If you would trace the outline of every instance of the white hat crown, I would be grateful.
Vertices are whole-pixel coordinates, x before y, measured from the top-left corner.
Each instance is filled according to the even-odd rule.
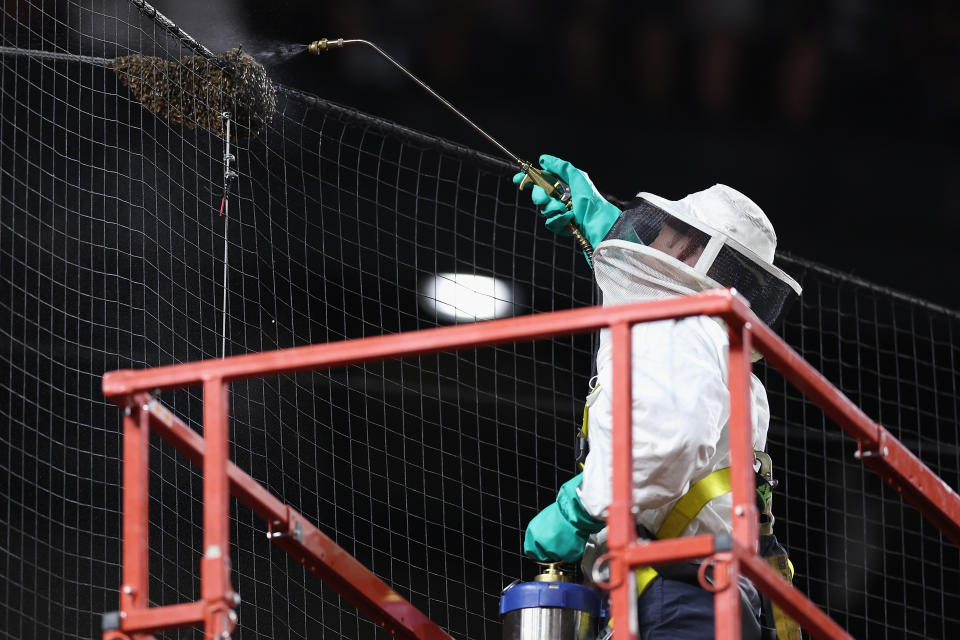
[[[731,239],[750,250],[768,264],[773,264],[777,242],[777,238],[772,225],[760,207],[749,198],[735,189],[722,184],[716,184],[709,188],[689,195],[676,203],[689,217]]]

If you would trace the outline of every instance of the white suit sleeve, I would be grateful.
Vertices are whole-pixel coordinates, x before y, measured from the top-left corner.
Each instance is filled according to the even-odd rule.
[[[634,501],[641,510],[659,508],[687,492],[693,478],[705,476],[722,437],[729,413],[724,356],[726,337],[724,330],[712,319],[696,317],[682,320],[650,323],[635,326],[633,332],[633,407]],[[588,512],[595,517],[604,517],[611,499],[612,453],[616,444],[611,441],[611,408],[612,394],[611,361],[601,355],[611,350],[602,348],[598,354],[599,389],[588,399],[590,451],[586,459],[580,496]]]

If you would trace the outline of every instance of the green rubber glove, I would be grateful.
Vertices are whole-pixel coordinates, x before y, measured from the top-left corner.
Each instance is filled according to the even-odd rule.
[[[618,208],[604,199],[589,178],[588,174],[576,168],[568,162],[552,156],[543,154],[539,161],[542,168],[555,175],[570,186],[572,209],[567,210],[564,204],[558,200],[550,197],[542,187],[534,186],[531,191],[531,199],[540,209],[542,214],[547,217],[546,225],[548,229],[561,235],[570,235],[566,225],[572,221],[580,228],[592,246],[596,246],[605,236],[621,213]],[[520,184],[525,174],[521,171],[513,177],[514,184]]]
[[[582,474],[578,474],[561,487],[556,501],[543,510],[530,521],[526,530],[524,541],[524,554],[540,562],[574,561],[582,556],[589,535],[599,532],[606,526],[605,522],[592,517],[585,509],[578,496],[577,491],[582,482]]]

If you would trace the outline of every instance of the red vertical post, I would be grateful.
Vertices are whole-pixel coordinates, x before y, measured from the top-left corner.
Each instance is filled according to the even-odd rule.
[[[148,607],[149,551],[148,543],[149,533],[149,413],[140,407],[128,404],[123,418],[123,495],[122,499],[123,519],[122,535],[123,583],[121,588],[120,611],[124,613]],[[130,397],[127,402],[134,402]]]
[[[755,505],[755,491],[753,461],[753,437],[750,410],[751,335],[749,322],[741,325],[728,324],[729,346],[728,386],[730,394],[729,436],[730,442],[732,496],[732,524],[734,540],[745,548],[757,552],[757,521],[758,515]],[[739,576],[740,572],[739,561],[732,554],[724,554],[723,558],[717,558],[715,569],[719,575],[715,576],[718,589],[715,595],[715,640],[733,640],[741,637]]]
[[[637,537],[633,513],[632,442],[632,344],[631,325],[625,321],[611,325],[612,348],[613,357],[612,364],[612,440],[613,444],[612,497],[607,522],[609,528],[607,543],[610,554],[611,610],[617,640],[635,640],[637,635],[636,604],[636,583],[633,572],[626,564],[625,553],[627,546],[634,543]]]
[[[201,564],[201,593],[205,608],[205,633],[208,640],[219,639],[232,633],[235,626],[234,595],[230,582],[229,509],[230,488],[227,474],[229,453],[229,407],[228,386],[220,377],[204,381],[203,429],[204,443],[203,471],[204,527],[204,552]]]

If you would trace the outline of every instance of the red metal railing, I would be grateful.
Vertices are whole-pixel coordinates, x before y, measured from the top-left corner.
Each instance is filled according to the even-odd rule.
[[[751,313],[745,301],[729,289],[686,297],[607,308],[595,307],[296,348],[144,370],[109,372],[103,379],[103,393],[124,409],[123,581],[119,611],[105,616],[104,640],[132,640],[166,629],[203,624],[208,639],[228,637],[235,627],[238,596],[231,590],[229,557],[229,492],[267,521],[271,538],[376,622],[400,637],[430,640],[449,636],[305,519],[228,460],[228,384],[241,380],[421,355],[556,337],[611,327],[613,343],[613,437],[616,441],[607,556],[612,617],[631,623],[614,629],[618,639],[635,638],[635,587],[631,571],[638,566],[697,558],[714,567],[717,640],[740,638],[738,575],[743,573],[816,638],[849,638],[848,634],[757,556],[757,524],[749,406],[750,349],[755,349],[859,442],[857,456],[888,482],[954,542],[960,544],[960,498],[883,427],[873,422]],[[719,545],[713,535],[639,543],[631,510],[631,326],[637,323],[695,315],[719,316],[727,323],[729,338],[730,441],[733,500],[733,542]],[[201,568],[201,601],[160,607],[149,607],[147,530],[148,436],[153,430],[195,463],[202,464],[204,489],[204,552]],[[166,410],[148,391],[200,386],[204,389],[203,438]]]

